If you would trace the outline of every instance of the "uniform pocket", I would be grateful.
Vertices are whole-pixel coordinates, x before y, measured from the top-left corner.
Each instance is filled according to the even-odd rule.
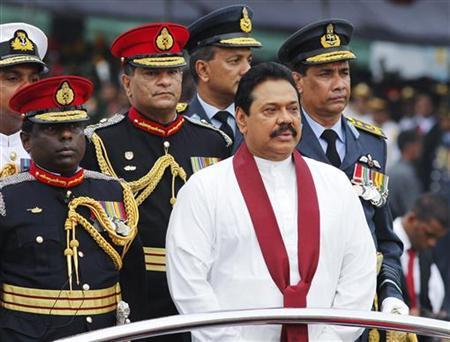
[[[64,227],[60,227],[53,225],[44,225],[40,226],[28,226],[22,227],[16,231],[16,247],[22,260],[21,263],[34,266],[35,271],[40,272],[47,272],[50,270],[54,272],[65,266],[65,262],[64,251],[66,243]]]

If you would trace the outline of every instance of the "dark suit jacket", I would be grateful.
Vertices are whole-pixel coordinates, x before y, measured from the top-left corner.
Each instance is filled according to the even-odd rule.
[[[360,198],[368,224],[375,242],[378,251],[383,253],[384,257],[381,271],[378,277],[378,293],[380,304],[386,297],[394,297],[402,299],[402,293],[400,289],[401,283],[401,270],[400,257],[404,246],[393,231],[392,222],[392,217],[388,203],[381,207],[376,207],[369,201]],[[383,138],[374,134],[356,128],[352,125],[343,117],[343,124],[346,140],[346,153],[340,169],[345,172],[349,179],[352,179],[354,168],[360,157],[369,154],[382,165],[380,172],[385,172],[386,154],[386,144]],[[317,138],[302,113],[302,122],[303,124],[301,140],[297,147],[301,154],[307,157],[330,164]]]
[[[185,112],[183,112],[183,115],[195,118],[199,120],[204,120],[209,123],[212,124],[212,123],[198,99],[197,95],[196,93],[190,102]],[[233,140],[232,153],[234,154],[242,142],[243,141],[243,137],[241,133],[237,127],[236,128],[235,137],[231,137]]]

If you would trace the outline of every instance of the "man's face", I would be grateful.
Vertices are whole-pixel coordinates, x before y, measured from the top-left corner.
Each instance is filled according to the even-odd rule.
[[[208,85],[208,87],[213,93],[217,94],[221,97],[226,97],[230,98],[232,102],[236,93],[240,79],[250,69],[252,60],[252,53],[250,48],[223,48],[215,47],[215,51],[213,59],[207,62],[205,62],[207,66],[205,74],[202,78]]]
[[[134,71],[133,75],[123,75],[122,81],[127,95],[132,105],[144,115],[153,115],[174,113],[181,94],[181,89],[182,73],[180,68],[154,69],[137,67]]]
[[[33,161],[38,165],[46,170],[68,176],[72,175],[75,171],[84,155],[85,151],[85,138],[83,133],[84,123],[68,123],[66,124],[34,124],[30,133],[21,131],[21,135],[22,143],[25,149],[30,155]]]
[[[9,102],[12,96],[19,88],[39,80],[39,68],[37,65],[29,64],[22,64],[3,68],[0,68],[0,125],[2,125],[4,120],[12,120],[17,121],[20,125],[22,118],[18,115],[9,109]]]
[[[253,99],[248,115],[238,106],[236,116],[240,131],[243,133],[245,141],[251,153],[259,157],[270,160],[278,161],[283,160],[289,157],[300,140],[301,132],[300,108],[297,93],[293,86],[288,82],[284,80],[268,80],[255,87],[251,95]]]
[[[349,65],[347,61],[309,66],[305,76],[295,72],[297,87],[301,95],[302,103],[308,113],[314,115],[325,118],[330,117],[334,117],[341,114],[349,101],[350,93],[350,74]]]
[[[436,219],[432,219],[428,221],[419,220],[416,216],[413,222],[413,233],[410,237],[412,247],[417,251],[421,251],[432,248],[436,245],[437,241],[441,238],[444,237],[447,231],[443,225]]]
[[[422,94],[417,97],[416,101],[414,106],[415,114],[422,117],[428,117],[432,115],[433,113],[433,104],[432,100],[429,95]]]

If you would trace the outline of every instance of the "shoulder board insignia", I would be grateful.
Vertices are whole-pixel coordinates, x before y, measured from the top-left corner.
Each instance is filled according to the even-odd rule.
[[[96,179],[109,181],[113,181],[120,182],[120,179],[96,171],[88,170],[84,170],[84,172],[85,178]]]
[[[220,134],[224,139],[226,143],[226,147],[228,147],[232,145],[233,143],[232,139],[226,134],[222,131],[211,124],[204,120],[198,120],[191,117],[189,117],[185,116],[184,118],[188,121],[196,125],[211,129],[211,130],[215,131]]]
[[[188,103],[184,102],[179,102],[176,107],[176,111],[181,114],[186,111],[188,107]]]
[[[36,181],[36,180],[30,173],[26,172],[24,172],[8,177],[6,177],[0,180],[0,191],[1,191],[4,187],[20,183],[27,181]],[[0,192],[0,214],[2,216],[6,216],[6,206],[4,201],[3,194]]]
[[[358,129],[362,130],[380,137],[387,139],[386,135],[384,133],[380,128],[370,124],[365,123],[359,120],[349,117],[345,116],[347,117],[345,117],[348,122],[349,123]]]
[[[97,123],[93,125],[89,125],[89,126],[85,128],[84,133],[90,140],[92,136],[96,130],[107,127],[111,126],[120,122],[126,117],[126,115],[118,113],[107,119],[102,119]]]

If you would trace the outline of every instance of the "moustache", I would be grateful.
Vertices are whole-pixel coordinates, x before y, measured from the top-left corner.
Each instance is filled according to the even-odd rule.
[[[292,133],[293,137],[296,137],[297,135],[297,130],[293,127],[291,123],[282,123],[284,124],[280,124],[278,128],[271,133],[270,137],[273,138],[278,136],[282,134],[287,131],[289,131]]]

